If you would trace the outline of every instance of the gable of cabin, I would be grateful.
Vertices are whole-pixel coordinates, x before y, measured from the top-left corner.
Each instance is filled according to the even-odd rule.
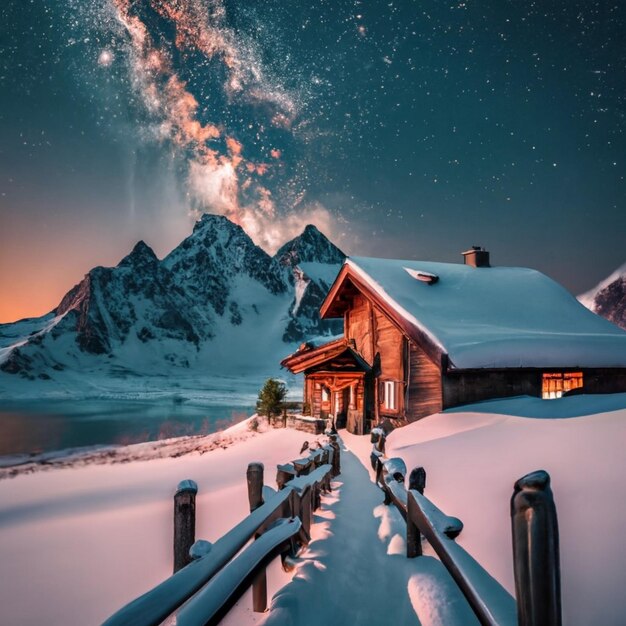
[[[419,338],[410,338],[402,327],[401,322],[375,294],[353,277],[346,277],[341,287],[334,295],[334,300],[327,300],[328,305],[323,313],[324,317],[343,316],[345,337],[372,367],[372,393],[374,404],[374,413],[372,418],[375,423],[382,419],[388,419],[397,426],[443,410],[441,355],[430,345],[424,346]]]

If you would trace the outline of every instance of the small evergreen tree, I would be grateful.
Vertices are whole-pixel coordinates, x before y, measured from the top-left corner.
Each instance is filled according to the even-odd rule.
[[[273,415],[280,415],[282,408],[282,404],[287,392],[287,389],[284,383],[272,378],[266,380],[265,384],[259,393],[257,407],[259,414],[269,417]]]

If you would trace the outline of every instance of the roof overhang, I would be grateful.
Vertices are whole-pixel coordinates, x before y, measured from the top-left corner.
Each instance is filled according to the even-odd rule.
[[[320,318],[327,319],[342,317],[351,306],[351,302],[355,295],[359,293],[366,297],[388,317],[405,336],[420,346],[432,361],[444,370],[450,366],[447,353],[435,338],[431,336],[427,329],[411,322],[402,312],[402,308],[390,298],[383,297],[376,289],[371,286],[363,272],[354,266],[347,260],[337,276],[320,308]]]
[[[306,343],[302,344],[298,350],[281,361],[281,366],[285,367],[295,374],[298,374],[316,367],[319,367],[340,357],[346,355],[354,362],[354,367],[358,370],[365,372],[370,370],[371,366],[354,348],[351,343],[344,338],[337,340],[315,347]]]

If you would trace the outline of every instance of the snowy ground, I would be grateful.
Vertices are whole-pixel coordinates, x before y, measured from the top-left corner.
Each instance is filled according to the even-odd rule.
[[[231,442],[202,455],[199,450],[171,458],[103,465],[85,465],[23,475],[0,481],[0,622],[19,624],[96,624],[128,601],[169,575],[171,566],[172,496],[179,479],[192,478],[199,484],[197,537],[214,540],[248,512],[244,473],[248,462],[258,459],[266,464],[266,484],[273,484],[275,464],[297,457],[306,434],[286,429],[256,435],[239,424],[223,436]],[[507,590],[512,591],[509,503],[514,479],[539,467],[550,471],[559,515],[565,624],[621,624],[626,613],[626,599],[620,590],[626,568],[626,548],[619,535],[626,512],[625,488],[626,395],[608,397],[574,397],[556,401],[515,399],[473,406],[471,411],[441,413],[394,432],[389,439],[387,453],[404,457],[408,468],[423,464],[428,473],[426,493],[445,513],[462,518],[465,527],[458,540]],[[473,623],[441,565],[430,556],[408,561],[404,556],[404,530],[398,513],[382,505],[382,494],[372,482],[369,467],[369,438],[343,434],[342,474],[315,517],[312,542],[298,560],[293,580],[274,565],[269,574],[272,610],[264,615],[253,615],[245,597],[226,622],[230,626],[257,623],[276,625],[399,623],[448,626]]]
[[[267,467],[267,483],[274,481],[276,464],[299,456],[300,447],[307,436],[294,430],[277,430],[266,434],[246,433],[246,424],[232,427],[223,437],[225,448],[218,447],[206,454],[195,452],[180,457],[106,465],[98,464],[34,473],[0,481],[0,589],[0,623],[27,625],[97,624],[124,604],[170,575],[172,564],[172,497],[179,481],[189,477],[199,484],[197,504],[197,537],[214,541],[248,513],[245,473],[248,462],[259,459]],[[236,445],[227,445],[227,438],[239,440]]]
[[[531,471],[544,468],[551,476],[560,529],[563,614],[565,624],[625,624],[626,598],[622,589],[626,574],[626,544],[621,537],[626,511],[626,454],[626,393],[609,396],[576,396],[553,401],[528,398],[495,401],[474,405],[473,411],[457,410],[429,417],[392,434],[388,440],[387,455],[403,457],[409,470],[421,464],[427,471],[426,495],[448,515],[459,517],[466,524],[457,542],[469,552],[510,592],[514,591],[509,505],[514,480]]]

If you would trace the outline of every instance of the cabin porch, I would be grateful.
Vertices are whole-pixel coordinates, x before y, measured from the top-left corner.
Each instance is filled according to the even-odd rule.
[[[365,434],[369,429],[372,401],[371,367],[347,340],[342,338],[317,347],[310,344],[303,344],[297,352],[283,360],[282,364],[294,373],[304,373],[305,377],[303,396],[303,412],[314,418],[333,420],[337,428],[345,427],[349,432],[356,434]]]
[[[311,416],[334,421],[336,428],[345,428],[350,432],[356,434],[364,434],[366,426],[365,421],[365,373],[342,373],[319,371],[306,376],[304,388],[304,406],[308,408]]]

